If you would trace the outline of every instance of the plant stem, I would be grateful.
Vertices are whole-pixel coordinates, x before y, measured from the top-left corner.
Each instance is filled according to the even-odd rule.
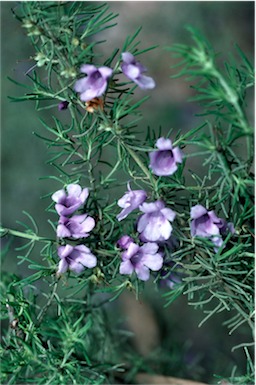
[[[1,228],[0,231],[3,233],[12,235],[18,237],[29,239],[35,241],[50,242],[54,243],[56,242],[55,240],[44,237],[37,236],[36,234],[31,234],[22,232],[15,230],[5,228]]]
[[[146,176],[152,183],[153,185],[154,190],[157,194],[158,195],[157,183],[156,179],[152,176],[148,168],[146,168],[140,159],[137,155],[130,147],[126,145],[125,147],[134,160]]]

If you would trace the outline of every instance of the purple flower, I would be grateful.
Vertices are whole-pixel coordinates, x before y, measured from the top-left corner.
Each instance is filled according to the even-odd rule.
[[[171,175],[178,169],[177,163],[182,163],[183,154],[181,150],[177,147],[173,148],[171,140],[162,137],[157,140],[156,145],[159,150],[154,151],[149,154],[150,159],[150,163],[149,167],[151,168],[153,173],[158,176],[166,176]]]
[[[89,236],[89,232],[95,227],[95,220],[91,217],[86,214],[81,214],[83,215],[75,215],[70,218],[64,217],[65,216],[60,216],[60,217],[57,228],[57,236],[61,238],[70,237],[74,238],[75,239],[81,238],[85,238]]]
[[[220,247],[223,242],[221,235],[225,235],[229,232],[234,233],[234,227],[232,223],[228,223],[223,219],[217,217],[214,211],[209,211],[201,205],[197,205],[191,208],[191,234],[193,237],[197,236],[201,237],[210,238],[215,245],[215,246]]]
[[[122,261],[119,269],[120,274],[132,274],[134,270],[140,280],[147,281],[150,277],[150,273],[149,269],[155,271],[160,270],[163,264],[163,259],[160,253],[157,253],[158,249],[158,245],[155,243],[145,243],[142,247],[132,242],[128,246],[127,250],[122,253]]]
[[[131,190],[129,183],[128,182],[127,188],[128,186],[128,192],[126,192],[124,196],[118,200],[118,206],[124,209],[117,215],[118,222],[119,221],[120,221],[128,216],[131,212],[137,208],[146,200],[147,196],[146,192],[143,190]]]
[[[68,245],[64,246],[60,246],[58,249],[58,255],[61,259],[59,263],[57,274],[58,275],[65,273],[68,269],[76,273],[80,273],[86,268],[84,267],[91,268],[95,267],[97,263],[97,259],[85,245],[81,245],[75,246]]]
[[[117,246],[122,249],[128,249],[129,245],[134,241],[131,237],[127,235],[123,235],[117,242]]]
[[[172,210],[166,207],[162,201],[157,201],[152,203],[144,203],[140,206],[140,210],[145,213],[140,217],[138,221],[137,228],[138,232],[141,233],[140,238],[142,241],[157,242],[167,240],[170,236],[172,232],[172,227],[170,223],[175,219],[176,213]]]
[[[67,101],[63,101],[58,104],[58,109],[59,111],[66,110],[69,104],[69,102]]]
[[[81,67],[80,71],[88,76],[76,81],[74,88],[76,92],[80,93],[80,99],[86,102],[91,100],[102,95],[105,91],[107,87],[107,80],[112,74],[113,70],[105,66],[97,68],[93,65],[86,64]]]
[[[155,81],[150,77],[143,75],[142,74],[148,70],[138,61],[137,62],[135,58],[131,53],[127,52],[123,52],[125,53],[122,53],[122,58],[123,62],[121,65],[122,72],[131,80],[137,84],[140,88],[145,89],[151,89],[155,87]]]
[[[89,192],[88,188],[86,188],[82,189],[80,185],[76,184],[69,184],[66,189],[68,194],[67,195],[65,189],[59,190],[52,195],[52,200],[56,202],[55,208],[58,214],[61,215],[65,216],[69,215],[73,213],[84,204],[89,194]]]

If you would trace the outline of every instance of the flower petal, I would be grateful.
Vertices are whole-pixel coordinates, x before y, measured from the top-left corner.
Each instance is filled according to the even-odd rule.
[[[79,93],[81,93],[85,91],[89,87],[88,78],[86,78],[88,77],[77,80],[75,84],[74,85],[74,90]]]
[[[84,203],[85,203],[85,202],[89,195],[89,190],[88,188],[84,188],[81,193],[80,196],[81,202]]]
[[[61,224],[60,223],[57,227],[57,232],[56,230],[57,237],[61,238],[70,237],[71,237],[71,233],[65,225]]]
[[[155,88],[156,83],[155,82],[151,77],[143,75],[141,75],[135,79],[133,79],[135,83],[137,83],[141,89],[151,89]]]
[[[131,262],[129,261],[131,260],[128,260],[121,262],[119,270],[120,275],[121,274],[132,274],[132,273],[134,270],[134,268]]]
[[[56,191],[52,196],[51,198],[53,198],[51,199],[57,203],[59,203],[63,201],[66,197],[66,193],[64,189],[63,189]]]
[[[148,267],[145,266],[141,264],[138,266],[136,266],[135,271],[137,275],[140,280],[145,281],[149,280],[150,276],[150,272],[148,268]]]
[[[122,55],[122,60],[128,64],[134,63],[135,62],[135,58],[134,57],[131,53],[127,52],[123,52]]]
[[[130,79],[136,82],[138,77],[139,77],[140,73],[139,67],[138,69],[137,66],[133,64],[122,64],[121,67],[124,74]]]
[[[69,269],[71,270],[78,274],[82,272],[85,268],[84,265],[79,262],[75,261],[77,260],[73,260],[70,262]]]
[[[184,157],[184,155],[182,151],[177,147],[173,148],[173,153],[175,160],[175,162],[180,163],[182,163],[182,161]]]
[[[98,70],[102,76],[102,77],[106,79],[110,77],[112,75],[113,71],[111,68],[104,66],[100,67],[99,66]]]
[[[154,202],[148,203],[144,203],[139,207],[141,212],[148,213],[152,213],[156,211],[158,211],[164,208],[165,206],[163,202],[159,200]]]
[[[88,75],[90,75],[94,73],[96,70],[97,72],[97,68],[93,65],[87,64],[85,64],[80,67],[80,72],[84,73]]]
[[[67,189],[68,195],[76,197],[79,197],[82,191],[82,189],[80,185],[76,184],[69,184],[67,187]]]
[[[144,214],[143,216],[142,214],[138,221],[137,226],[137,230],[139,233],[143,232],[145,228],[148,224],[149,220],[149,216],[148,214]]]
[[[61,258],[65,258],[70,255],[74,248],[70,245],[66,245],[64,246],[60,246],[59,245],[58,250],[57,252],[59,257]]]
[[[131,237],[127,235],[123,235],[117,242],[117,246],[120,248],[125,249],[127,249],[130,243],[134,241]]]
[[[157,271],[161,269],[163,265],[163,257],[159,253],[154,255],[148,254],[143,257],[142,263],[149,268],[154,271]]]
[[[81,253],[79,257],[76,258],[76,262],[78,262],[82,264],[84,266],[88,268],[92,268],[96,266],[97,264],[97,259],[91,252],[89,253]]]
[[[130,242],[126,251],[122,253],[122,259],[124,260],[129,259],[137,253],[140,247],[136,244],[132,242]]]
[[[62,259],[61,259],[58,265],[57,275],[59,275],[65,273],[68,269],[69,266],[66,260],[64,259],[66,258]]]
[[[202,216],[207,213],[206,207],[205,209],[202,205],[196,205],[191,208],[190,215],[192,219],[196,219]]]
[[[176,215],[176,213],[171,209],[167,208],[163,208],[161,211],[161,212],[165,217],[167,219],[170,221],[173,221],[175,219]]]
[[[158,244],[157,243],[149,242],[147,243],[146,243],[140,248],[142,253],[145,254],[156,254],[159,248]]]
[[[167,139],[163,137],[162,137],[157,140],[156,145],[159,150],[172,150],[172,141],[169,139]]]

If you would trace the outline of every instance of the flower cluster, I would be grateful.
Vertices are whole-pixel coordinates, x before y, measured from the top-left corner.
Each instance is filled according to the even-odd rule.
[[[141,246],[135,244],[133,239],[127,235],[122,236],[117,243],[117,246],[125,250],[121,255],[122,261],[119,269],[120,274],[132,274],[133,270],[137,274],[138,278],[144,281],[148,280],[150,278],[149,269],[153,271],[159,271],[163,265],[163,253],[159,252],[159,243],[165,242],[170,238],[172,231],[172,226],[170,222],[172,222],[177,214],[172,210],[166,207],[164,203],[160,200],[153,202],[140,204],[140,197],[143,196],[145,201],[146,197],[146,193],[142,194],[142,190],[129,190],[121,200],[125,200],[131,203],[126,206],[127,213],[132,211],[137,208],[142,212],[137,222],[137,230],[139,234],[139,238],[143,245]],[[135,196],[135,200],[131,198]]]
[[[59,190],[52,195],[52,200],[56,203],[55,208],[60,217],[59,218],[57,229],[57,237],[62,238],[66,238],[79,239],[88,237],[91,230],[95,227],[95,223],[94,219],[86,214],[73,215],[75,211],[85,204],[89,194],[89,190],[86,188],[82,189],[80,185],[76,184],[69,184],[65,189]],[[79,274],[86,267],[91,268],[96,266],[97,262],[96,258],[85,245],[80,245],[72,246],[68,244],[64,246],[58,246],[58,255],[61,260],[59,264],[57,273],[58,275],[64,273],[69,269]]]
[[[81,79],[77,80],[74,86],[75,91],[80,94],[81,101],[88,102],[103,95],[107,88],[108,83],[108,79],[113,75],[113,70],[107,66],[97,67],[91,64],[83,64],[80,69],[81,72],[87,75],[87,76]],[[155,87],[155,83],[153,79],[149,77],[142,74],[147,70],[140,62],[135,60],[134,56],[128,52],[122,53],[122,58],[121,69],[124,75],[137,84],[140,88],[145,89],[151,89]]]
[[[132,190],[128,182],[128,190],[123,197],[118,200],[117,205],[123,209],[117,216],[118,221],[123,220],[132,212],[136,209],[140,210],[141,214],[136,222],[136,229],[139,235],[139,239],[142,245],[137,245],[129,235],[122,236],[117,243],[118,247],[124,250],[121,254],[120,274],[131,274],[135,271],[139,279],[146,281],[150,278],[149,270],[156,271],[160,270],[160,276],[164,277],[169,284],[169,287],[173,287],[173,283],[180,280],[181,275],[169,274],[168,267],[173,265],[174,261],[168,261],[164,259],[163,244],[167,247],[170,252],[173,248],[171,245],[172,223],[177,215],[172,209],[168,208],[162,200],[158,200],[154,202],[146,203],[147,193],[143,190]],[[217,217],[214,211],[207,211],[202,205],[197,205],[191,208],[191,233],[192,237],[199,236],[211,239],[215,247],[215,253],[223,243],[222,236],[229,232],[234,233],[234,227],[232,223],[228,223],[223,219]],[[157,140],[156,145],[158,149],[149,154],[150,162],[149,166],[154,174],[158,176],[171,176],[178,168],[178,163],[182,163],[183,155],[182,151],[177,147],[173,147],[171,140],[162,137]]]
[[[138,208],[142,213],[137,221],[136,225],[140,241],[144,244],[141,246],[137,245],[131,237],[127,235],[122,236],[117,243],[117,246],[125,250],[121,255],[122,261],[120,267],[120,274],[132,274],[133,270],[137,274],[138,278],[144,281],[148,280],[150,276],[149,269],[153,271],[159,271],[163,265],[163,254],[158,252],[159,248],[159,243],[167,241],[170,237],[172,232],[172,227],[171,223],[174,219],[176,215],[174,211],[166,207],[164,203],[160,199],[154,202],[146,203],[147,193],[143,190],[133,190],[132,191],[128,183],[128,190],[122,198],[118,200],[118,205],[123,209],[117,218],[120,221],[125,218],[134,210]]]

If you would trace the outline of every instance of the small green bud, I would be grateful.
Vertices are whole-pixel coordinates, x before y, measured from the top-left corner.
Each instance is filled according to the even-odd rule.
[[[75,37],[75,38],[72,39],[72,45],[76,47],[79,45],[79,39]]]
[[[99,281],[96,275],[94,274],[90,276],[90,281],[94,284],[98,284],[99,282]]]
[[[134,288],[131,282],[129,281],[127,281],[126,284],[126,288],[130,290],[134,290],[132,289]]]
[[[77,74],[75,69],[72,66],[71,68],[61,71],[60,75],[68,79],[69,78],[76,78]]]
[[[41,31],[36,27],[32,27],[34,28],[28,33],[28,36],[37,36],[41,35]]]
[[[49,59],[42,53],[39,52],[39,54],[38,52],[34,58],[37,62],[37,66],[40,67],[44,66]]]
[[[83,50],[87,48],[87,44],[86,43],[82,43],[81,46],[82,51]]]
[[[22,25],[23,28],[29,29],[33,27],[34,26],[33,22],[27,19],[25,20],[24,21]]]

